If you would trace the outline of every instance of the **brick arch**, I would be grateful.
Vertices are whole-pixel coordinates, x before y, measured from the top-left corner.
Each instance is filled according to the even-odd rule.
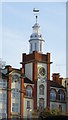
[[[51,88],[50,91],[53,90],[55,90],[56,94],[56,101],[58,98],[58,93],[56,89],[55,88]]]

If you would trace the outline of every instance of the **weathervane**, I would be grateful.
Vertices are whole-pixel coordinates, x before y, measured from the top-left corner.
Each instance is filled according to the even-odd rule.
[[[37,18],[38,20],[37,12],[38,14],[39,10],[34,8],[33,11],[35,13],[36,19],[36,24],[37,22]]]

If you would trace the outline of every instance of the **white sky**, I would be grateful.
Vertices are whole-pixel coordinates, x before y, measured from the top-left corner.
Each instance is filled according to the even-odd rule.
[[[9,64],[13,66],[18,68],[22,66],[20,65],[22,53],[29,53],[29,45],[28,41],[30,36],[32,32],[32,27],[35,22],[35,18],[33,12],[32,13],[33,8],[37,8],[41,10],[40,11],[38,21],[40,25],[42,35],[45,41],[45,53],[50,52],[51,54],[51,60],[53,63],[51,66],[51,74],[52,76],[52,72],[60,72],[60,74],[62,77],[66,77],[66,3],[61,3],[63,2],[57,3],[59,2],[53,3],[55,2],[43,3],[44,2],[40,3],[41,2],[35,3],[36,2],[32,3],[20,3],[14,2],[16,3],[3,3],[2,6],[2,15],[2,21],[0,21],[0,22],[2,26],[2,38],[0,37],[2,40],[2,45],[0,43],[0,48],[2,47],[1,52],[0,50],[0,55],[1,55],[3,60],[6,61],[6,64]],[[0,30],[1,32],[1,28]]]

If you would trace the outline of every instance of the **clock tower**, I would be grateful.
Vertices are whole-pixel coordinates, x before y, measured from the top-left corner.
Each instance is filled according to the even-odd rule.
[[[30,36],[30,40],[29,41],[30,47],[29,54],[24,53],[23,55],[22,53],[22,62],[21,62],[23,69],[24,67],[25,76],[30,79],[30,80],[34,82],[33,98],[33,109],[35,110],[40,108],[44,108],[48,107],[49,109],[50,105],[50,88],[49,84],[50,76],[50,63],[51,65],[50,58],[50,53],[45,53],[47,54],[42,53],[44,52],[44,41],[40,32],[40,27],[37,21],[38,16],[36,14],[36,22],[33,27],[33,32]],[[37,12],[37,10],[34,10],[34,12]]]

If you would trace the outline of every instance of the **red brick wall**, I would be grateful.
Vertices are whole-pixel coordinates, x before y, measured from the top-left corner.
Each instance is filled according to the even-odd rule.
[[[30,62],[34,60],[42,61],[46,62],[44,61],[47,61],[48,57],[47,59],[48,55],[46,54],[41,54],[36,51],[35,51],[31,54],[26,55],[25,53],[23,54],[22,55],[22,64],[23,62],[27,63],[25,62]]]

